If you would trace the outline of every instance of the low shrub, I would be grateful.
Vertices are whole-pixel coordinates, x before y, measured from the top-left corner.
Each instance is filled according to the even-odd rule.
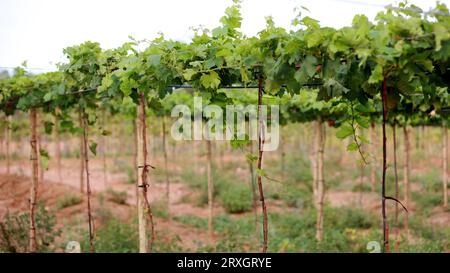
[[[369,184],[365,183],[361,184],[359,183],[355,185],[352,188],[352,192],[370,192],[372,191],[372,187]]]
[[[305,189],[301,189],[292,185],[293,186],[288,186],[284,191],[281,197],[286,203],[288,207],[302,208],[303,209],[310,208],[312,205],[312,194],[309,190]]]
[[[344,208],[346,209],[342,209],[338,210],[341,212],[339,217],[340,221],[340,226],[343,228],[354,228],[367,229],[372,227],[377,226],[377,224],[374,220],[375,218],[371,214],[366,212],[361,209],[355,208]]]
[[[127,224],[129,223],[124,223],[119,220],[113,218],[107,222],[105,226],[96,231],[96,234],[94,240],[95,251],[102,253],[127,253],[138,252],[138,239],[137,228],[133,225]],[[89,241],[85,236],[86,239],[81,242],[81,251],[86,253],[89,249]]]
[[[77,195],[67,194],[57,200],[56,207],[59,210],[69,207],[79,204],[83,202],[83,199],[79,196]]]
[[[13,253],[20,252],[24,252],[28,251],[29,239],[29,213],[8,213],[0,223],[0,252],[9,252]],[[55,240],[61,233],[60,229],[56,229],[56,219],[54,211],[47,210],[43,204],[39,203],[35,214],[36,224],[36,233],[38,249],[38,252],[49,252],[54,250],[55,246],[54,244]]]
[[[244,185],[235,183],[233,185],[229,185],[226,190],[222,190],[219,196],[220,202],[227,212],[232,213],[241,213],[249,211],[252,209],[252,196],[251,191],[248,185]]]
[[[116,191],[110,188],[108,188],[106,192],[107,194],[107,198],[108,200],[117,204],[122,204],[120,205],[126,204],[128,196],[127,192],[121,191]]]

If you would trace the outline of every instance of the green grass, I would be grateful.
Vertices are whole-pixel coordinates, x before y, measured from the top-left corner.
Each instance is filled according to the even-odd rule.
[[[249,185],[247,184],[234,183],[234,184],[227,188],[228,189],[223,189],[220,193],[218,197],[219,201],[228,213],[240,213],[250,211],[252,208],[252,195],[251,190]]]
[[[174,216],[172,219],[179,222],[184,224],[189,225],[196,228],[205,229],[207,228],[207,219],[202,218],[197,216],[185,215],[181,215],[183,216]]]
[[[131,222],[124,222],[119,220],[113,216],[106,220],[97,231],[94,240],[95,251],[98,253],[135,253],[139,251],[138,246],[138,235],[137,220],[135,219],[131,220]],[[163,230],[158,230],[158,234],[153,245],[153,252],[182,252],[185,250],[180,246],[181,240],[179,236],[168,236],[167,232]],[[77,229],[73,235],[72,233],[72,238],[79,238],[82,252],[89,252],[89,241],[83,229]],[[111,211],[104,209],[109,212],[104,214],[112,215]],[[82,225],[85,223],[78,223]]]
[[[167,202],[163,201],[153,202],[151,205],[152,212],[154,216],[165,219],[169,219],[169,216],[167,208]]]
[[[180,176],[181,176],[181,180],[189,186],[190,188],[195,189],[200,189],[204,188],[204,183],[205,185],[206,181],[203,174],[199,174],[190,169],[183,171]]]
[[[371,186],[370,185],[366,183],[360,184],[359,183],[357,184],[352,187],[352,191],[355,192],[371,192],[372,190]]]
[[[300,186],[296,185],[284,185],[283,189],[280,195],[280,198],[285,201],[285,202],[288,207],[292,207],[304,209],[309,208],[312,206],[312,193],[309,188],[308,189],[302,188],[301,189],[301,184]]]
[[[324,239],[322,243],[318,243],[315,238],[315,232],[316,214],[314,209],[310,209],[302,210],[297,213],[285,212],[287,213],[269,213],[269,252],[350,252],[354,251],[367,252],[365,248],[368,241],[366,241],[366,235],[362,235],[356,230],[366,230],[378,226],[377,218],[370,214],[366,213],[360,209],[352,208],[346,208],[338,209],[326,207],[325,213],[324,230]],[[236,219],[226,215],[219,215],[214,218],[214,228],[221,236],[216,246],[203,246],[202,251],[217,251],[232,252],[248,250],[259,251],[259,243],[256,241],[262,238],[261,231],[256,234],[253,214],[248,214]],[[177,216],[173,220],[198,228],[207,230],[207,220],[196,216]],[[258,230],[260,230],[262,225],[262,218],[258,218]],[[374,240],[380,234],[376,232],[373,236]]]
[[[110,201],[121,205],[126,204],[128,197],[128,196],[127,192],[123,191],[116,191],[111,188],[108,188],[106,191],[107,199]]]
[[[137,228],[133,225],[125,223],[113,218],[103,227],[97,230],[94,243],[95,248],[96,252],[103,253],[125,253],[138,252],[138,239]],[[84,240],[81,244],[82,252],[86,252],[89,248],[89,240]]]
[[[214,196],[215,200],[219,202],[225,209],[228,213],[242,213],[251,210],[252,206],[252,198],[251,187],[248,181],[241,180],[243,178],[236,177],[229,173],[224,174],[219,172],[215,168],[213,172]],[[188,185],[192,189],[199,191],[201,193],[196,201],[195,199],[195,204],[199,206],[205,206],[208,202],[208,193],[206,177],[204,174],[198,174],[191,171],[186,171],[181,174],[182,181]]]
[[[67,194],[62,197],[58,198],[56,205],[57,210],[60,210],[69,207],[79,204],[83,202],[83,199],[79,196],[77,195]]]

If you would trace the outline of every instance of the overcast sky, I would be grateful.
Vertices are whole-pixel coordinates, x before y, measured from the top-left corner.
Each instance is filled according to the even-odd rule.
[[[29,68],[40,68],[42,72],[55,69],[55,64],[64,60],[62,48],[89,40],[99,42],[104,49],[116,47],[127,41],[129,34],[138,39],[151,39],[157,36],[157,32],[163,32],[167,38],[187,41],[192,35],[189,27],[201,25],[210,29],[217,26],[225,8],[231,4],[232,0],[0,0],[0,67],[15,67],[27,59]],[[271,15],[278,26],[289,28],[295,13],[293,8],[300,6],[307,7],[311,13],[305,12],[301,14],[316,18],[323,26],[339,27],[351,24],[354,14],[366,14],[371,20],[386,5],[397,2],[388,0],[243,0],[242,9],[243,19],[242,30],[247,35],[254,35],[265,26],[265,17]],[[434,0],[409,0],[426,10],[435,5]],[[450,6],[450,0],[440,0]]]

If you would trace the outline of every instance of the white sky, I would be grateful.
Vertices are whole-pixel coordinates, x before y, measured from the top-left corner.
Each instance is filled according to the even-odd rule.
[[[111,48],[119,46],[128,40],[128,35],[141,39],[151,39],[157,36],[157,32],[163,32],[167,38],[188,41],[192,34],[188,27],[201,25],[211,29],[217,26],[225,8],[231,4],[232,0],[36,0],[0,0],[0,70],[4,67],[15,67],[27,59],[28,67],[49,70],[55,69],[55,64],[64,60],[62,48],[89,40],[99,42],[103,48]],[[354,14],[366,14],[371,20],[386,5],[396,2],[387,0],[243,0],[242,7],[243,20],[242,29],[246,35],[254,35],[265,26],[265,16],[271,15],[278,26],[289,28],[295,14],[294,7],[303,6],[309,9],[310,13],[303,11],[303,15],[312,17],[318,20],[325,26],[339,27],[351,24]],[[408,0],[426,10],[435,5],[434,0]],[[440,1],[450,6],[450,0]]]

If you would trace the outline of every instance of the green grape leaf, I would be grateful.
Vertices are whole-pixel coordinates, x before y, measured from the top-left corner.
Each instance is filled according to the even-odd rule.
[[[346,151],[354,151],[358,150],[358,145],[355,143],[353,142],[349,144],[346,149],[348,150]]]
[[[215,89],[219,86],[221,82],[218,74],[214,71],[210,71],[209,73],[205,74],[204,74],[200,77],[200,81],[205,88]]]
[[[347,125],[349,124],[345,124],[340,127],[338,132],[336,133],[336,137],[340,139],[344,139],[351,135],[353,135],[354,131],[352,127],[353,126]]]
[[[193,76],[197,73],[195,70],[191,69],[186,69],[183,74],[184,79],[189,81],[190,80],[191,80]]]
[[[97,144],[96,142],[92,142],[89,146],[90,151],[95,155],[97,155]]]
[[[54,125],[52,122],[45,121],[44,124],[45,133],[49,135],[52,133],[52,129]]]

